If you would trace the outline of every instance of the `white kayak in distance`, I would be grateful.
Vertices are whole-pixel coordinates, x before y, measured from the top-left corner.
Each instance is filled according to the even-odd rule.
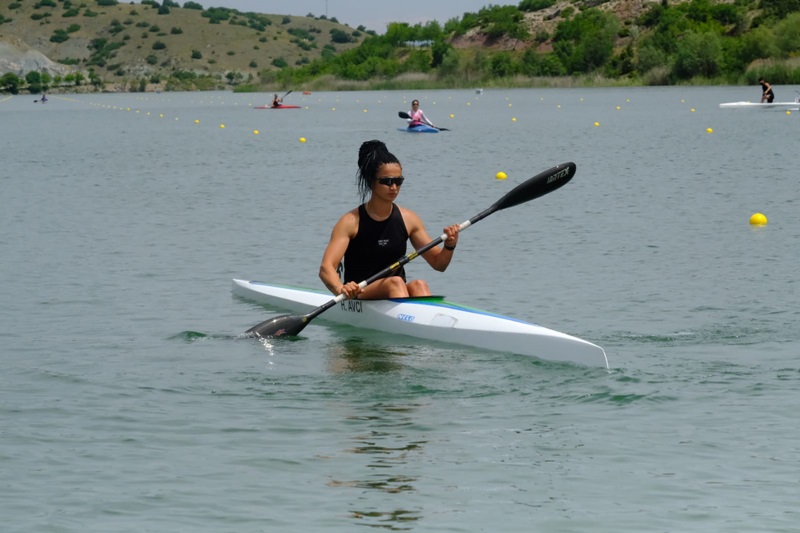
[[[585,366],[608,368],[608,360],[602,348],[585,340],[531,323],[463,306],[447,301],[441,296],[376,300],[344,300],[329,309],[320,319],[361,328],[479,348],[531,356],[542,360],[576,364]],[[233,279],[233,294],[248,300],[296,313],[306,313],[332,300],[331,293],[316,290],[269,284],[257,281]]]
[[[788,110],[798,110],[800,107],[800,102],[796,101],[792,102],[778,102],[766,103],[742,101],[740,102],[731,102],[718,104],[721,109],[765,109]]]

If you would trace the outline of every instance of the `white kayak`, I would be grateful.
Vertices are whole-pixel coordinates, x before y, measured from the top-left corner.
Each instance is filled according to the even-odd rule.
[[[382,300],[344,300],[320,315],[320,319],[362,328],[492,350],[532,356],[542,360],[572,363],[587,366],[608,368],[607,356],[602,348],[583,339],[523,321],[455,304],[439,296],[418,298],[406,298]],[[233,293],[246,299],[295,313],[307,313],[329,302],[334,297],[328,292],[233,279]]]
[[[800,108],[800,104],[796,101],[792,102],[779,102],[765,103],[755,102],[742,101],[738,102],[731,102],[718,104],[721,109],[752,109],[756,108],[767,109],[790,110],[797,110]]]

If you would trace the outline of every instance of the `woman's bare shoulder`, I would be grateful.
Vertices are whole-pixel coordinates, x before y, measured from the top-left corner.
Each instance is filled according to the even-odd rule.
[[[400,210],[402,216],[406,224],[410,228],[416,227],[418,226],[422,226],[422,222],[420,218],[413,210],[403,207],[399,205],[395,204]]]

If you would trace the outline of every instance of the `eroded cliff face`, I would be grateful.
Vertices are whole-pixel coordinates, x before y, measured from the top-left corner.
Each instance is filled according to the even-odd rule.
[[[52,76],[69,74],[74,69],[51,60],[43,54],[27,45],[24,41],[17,39],[6,40],[0,38],[0,75],[10,73],[23,77],[30,71],[37,71],[41,73],[46,73]]]

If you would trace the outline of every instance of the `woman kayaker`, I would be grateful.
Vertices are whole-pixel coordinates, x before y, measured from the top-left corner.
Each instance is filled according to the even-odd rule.
[[[279,107],[282,105],[282,100],[283,99],[279,98],[278,94],[274,94],[273,100],[271,106],[272,107],[274,108]]]
[[[409,124],[409,128],[417,127],[423,125],[427,125],[431,127],[436,128],[436,127],[427,117],[424,112],[420,109],[419,105],[419,101],[415,99],[412,102],[412,107],[410,112],[408,113],[410,118],[408,120]]]
[[[424,280],[407,281],[405,271],[402,267],[388,276],[371,283],[362,290],[357,284],[406,256],[407,240],[416,250],[432,241],[417,213],[394,204],[404,181],[400,162],[381,141],[373,140],[362,144],[359,151],[357,181],[362,204],[343,215],[335,225],[321,263],[319,277],[334,295],[344,294],[349,298],[375,299],[430,295],[430,288]],[[436,270],[443,273],[451,262],[458,239],[458,223],[443,229],[447,237],[442,248],[434,247],[421,255]],[[340,277],[339,270],[344,259],[344,276]]]

